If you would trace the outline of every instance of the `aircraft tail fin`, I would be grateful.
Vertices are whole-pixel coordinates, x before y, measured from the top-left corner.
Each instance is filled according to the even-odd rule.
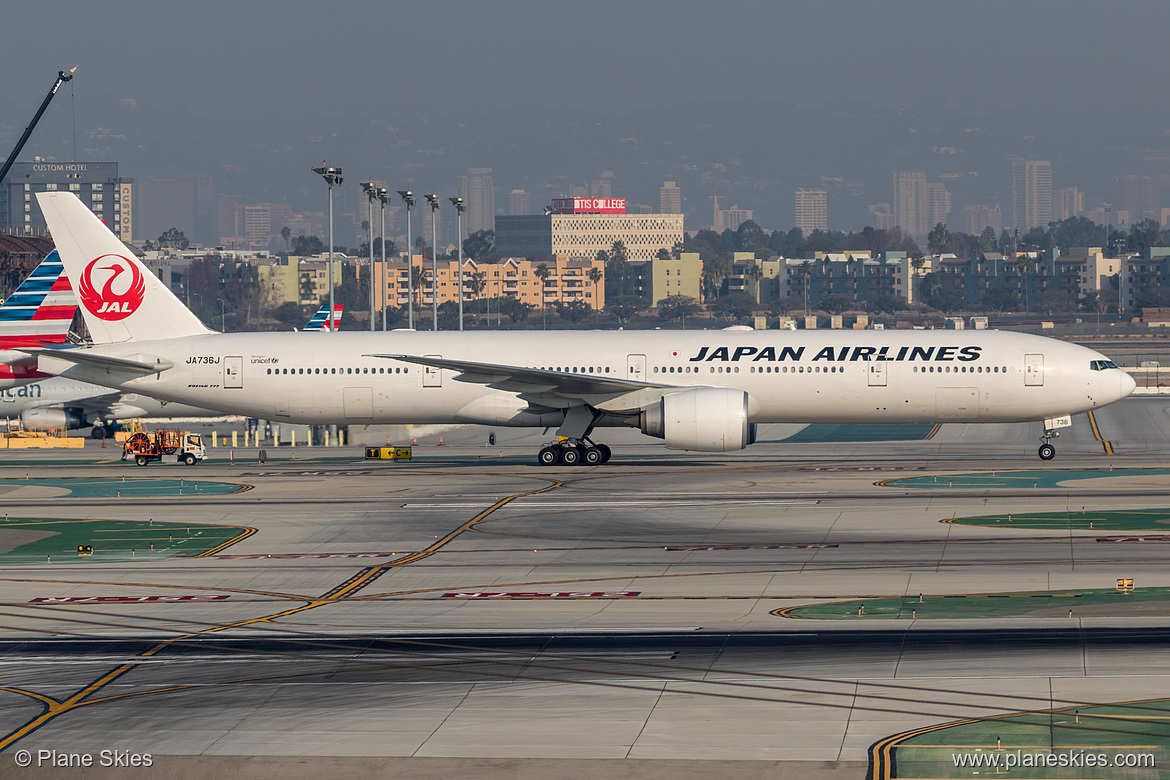
[[[76,293],[85,322],[95,343],[104,343],[162,339],[205,334],[211,332],[76,196],[69,192],[45,192],[36,195],[55,243],[66,274]]]
[[[343,304],[334,304],[333,317],[327,317],[329,307],[328,303],[324,303],[318,311],[310,320],[303,330],[307,332],[334,331],[338,330],[344,306]]]
[[[56,249],[47,256],[0,306],[0,349],[65,343],[78,306],[67,276],[63,272],[63,266]]]

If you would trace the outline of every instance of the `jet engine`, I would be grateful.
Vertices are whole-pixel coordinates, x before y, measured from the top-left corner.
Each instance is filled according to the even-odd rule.
[[[74,429],[82,427],[85,423],[83,417],[74,410],[59,407],[48,406],[26,409],[21,412],[20,418],[23,423],[43,428],[63,428]]]
[[[644,434],[664,439],[666,448],[707,452],[722,452],[739,450],[756,441],[756,424],[748,422],[748,394],[742,391],[728,388],[697,388],[663,396],[659,402],[643,409],[640,418],[640,428]]]

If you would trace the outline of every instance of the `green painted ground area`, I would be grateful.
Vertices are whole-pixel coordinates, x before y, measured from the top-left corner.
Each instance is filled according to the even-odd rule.
[[[959,518],[946,521],[957,524],[1006,528],[1064,530],[1127,531],[1155,531],[1170,532],[1170,509],[1152,509],[1128,511],[1108,511],[1075,509],[1071,511],[1041,513],[1018,513]]]
[[[18,498],[22,487],[46,487],[69,491],[67,497],[86,498],[153,497],[167,497],[185,495],[220,495],[233,493],[248,489],[245,485],[218,482],[200,481],[183,478],[163,479],[132,477],[98,478],[4,478],[0,479],[0,495],[15,494]]]
[[[910,596],[898,598],[857,600],[790,608],[773,612],[777,616],[800,618],[840,620],[937,619],[980,619],[1034,617],[1065,617],[1071,608],[1074,616],[1127,615],[1170,616],[1170,587],[1143,587],[1137,582],[1138,588],[1129,594],[1112,589],[1090,589],[1066,591],[1031,591],[995,594],[941,595]]]
[[[963,778],[995,776],[1018,778],[1087,778],[1170,778],[1170,699],[1093,707],[1017,713],[1006,717],[953,725],[910,737],[894,747],[895,778]],[[967,762],[980,761],[984,766],[955,767],[959,755]],[[1054,766],[1035,766],[1051,753],[1056,757]],[[1075,766],[1074,755],[1084,764],[1092,753],[1094,766]],[[1037,709],[1050,707],[1046,701],[1037,701]],[[990,762],[998,761],[999,775]]]
[[[932,424],[811,424],[795,434],[782,440],[793,443],[847,442],[892,441],[919,440],[924,439],[934,427]]]
[[[948,487],[990,489],[999,488],[1054,488],[1071,481],[1124,477],[1170,477],[1170,469],[1116,469],[1050,470],[990,472],[910,477],[886,480],[881,483],[888,486],[910,488],[944,488]]]
[[[252,529],[236,526],[153,521],[83,520],[40,518],[12,518],[0,521],[0,565],[16,565],[38,563],[102,562],[173,557],[193,557],[252,533]],[[89,556],[78,555],[78,547],[82,545],[93,547],[93,554]]]

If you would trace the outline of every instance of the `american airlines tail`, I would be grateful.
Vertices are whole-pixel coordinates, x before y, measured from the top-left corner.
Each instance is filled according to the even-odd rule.
[[[308,332],[334,331],[338,330],[340,321],[343,313],[343,304],[335,304],[332,317],[327,317],[329,306],[326,302],[310,320],[304,329]]]
[[[182,337],[212,333],[199,320],[76,196],[68,192],[50,192],[36,194],[67,276],[72,279],[86,325],[95,344]]]
[[[65,343],[77,308],[77,304],[57,251],[53,250],[0,306],[0,349]]]

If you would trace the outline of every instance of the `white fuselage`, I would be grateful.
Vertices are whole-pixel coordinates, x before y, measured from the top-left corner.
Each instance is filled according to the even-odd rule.
[[[677,387],[712,386],[745,390],[751,422],[1029,422],[1091,410],[1122,398],[1133,389],[1133,381],[1120,369],[1091,370],[1091,363],[1105,356],[1078,345],[1032,335],[993,331],[668,331],[418,332],[365,333],[338,332],[311,339],[294,333],[211,334],[92,347],[94,353],[151,362],[161,358],[174,366],[154,375],[143,376],[78,365],[60,374],[170,401],[273,420],[300,423],[468,423],[545,426],[557,424],[560,411],[534,410],[518,394],[456,379],[459,373],[371,355],[388,353],[445,358],[634,380]]]

